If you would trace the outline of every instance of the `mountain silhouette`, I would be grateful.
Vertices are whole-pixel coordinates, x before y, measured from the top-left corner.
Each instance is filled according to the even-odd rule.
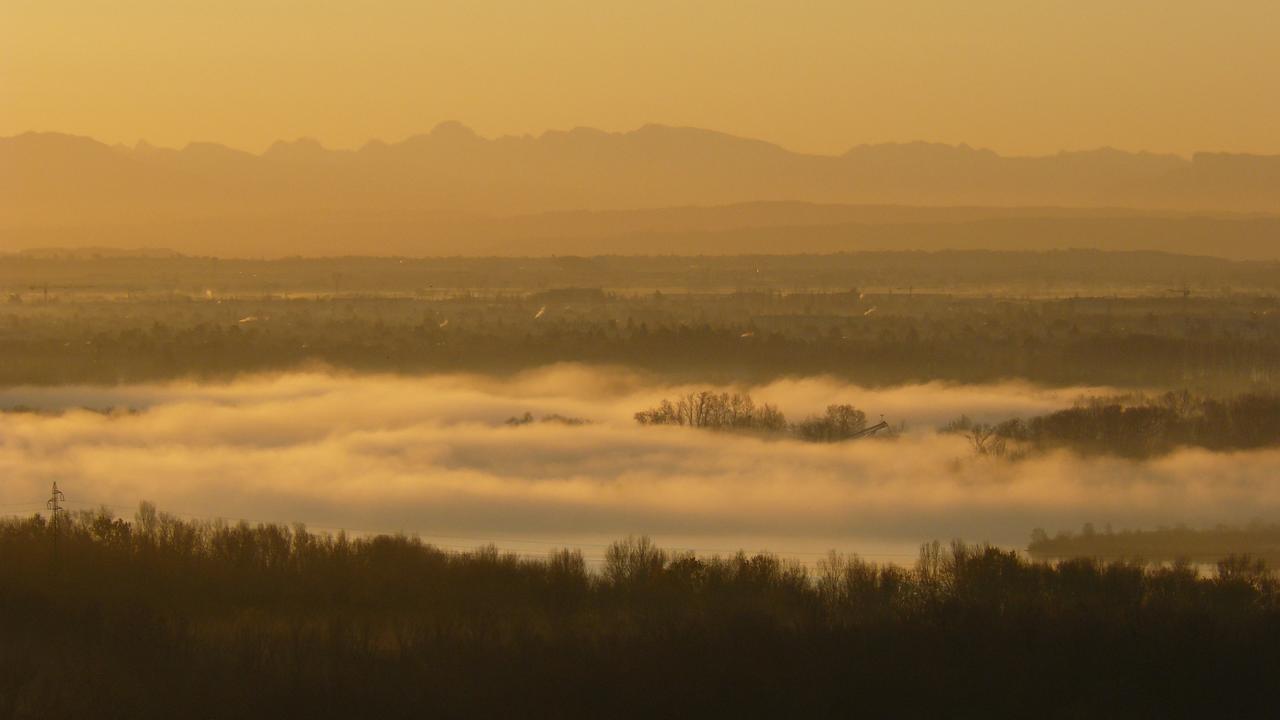
[[[1190,213],[1272,213],[1280,211],[1280,157],[1199,153],[1190,158],[1104,149],[1036,157],[1006,157],[985,149],[929,143],[863,145],[836,157],[796,153],[770,143],[702,129],[651,125],[618,134],[587,128],[487,139],[457,121],[395,143],[372,141],[357,150],[332,150],[309,138],[277,142],[260,155],[201,141],[179,149],[109,146],[88,138],[54,133],[31,133],[0,139],[0,251],[41,244],[138,246],[152,244],[188,252],[274,255],[348,251],[429,254],[469,249],[478,237],[500,252],[505,238],[537,251],[536,238],[587,237],[572,227],[585,216],[601,236],[645,232],[722,231],[741,228],[938,221],[937,213],[897,210],[895,219],[876,218],[888,206],[969,207],[945,222],[1027,217],[1026,208],[1042,208],[1034,215],[1086,217],[1097,209],[1125,207],[1165,217]],[[729,206],[711,226],[690,225],[693,206]],[[879,210],[834,209],[851,205],[877,206]]]

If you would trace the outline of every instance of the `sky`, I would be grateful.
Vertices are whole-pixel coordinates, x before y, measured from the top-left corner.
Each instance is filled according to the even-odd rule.
[[[89,135],[104,141],[182,146],[189,141],[215,141],[258,152],[280,138],[314,137],[331,147],[358,147],[371,138],[397,140],[454,119],[489,137],[586,126],[621,132],[650,122],[703,127],[772,141],[803,152],[837,153],[860,143],[921,140],[978,145],[1009,154],[1038,154],[1105,146],[1186,154],[1199,150],[1280,153],[1280,93],[1273,90],[1280,56],[1280,3],[1272,0],[522,0],[6,0],[0,4],[0,137],[38,129]]]

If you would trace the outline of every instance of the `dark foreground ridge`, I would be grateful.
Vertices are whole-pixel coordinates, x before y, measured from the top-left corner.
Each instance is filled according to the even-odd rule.
[[[0,717],[722,717],[1088,717],[1261,717],[1280,666],[1280,587],[1273,575],[1249,558],[1230,557],[1210,579],[1185,565],[1159,567],[1077,560],[1045,565],[993,547],[928,544],[913,569],[868,564],[855,557],[832,555],[814,571],[770,555],[707,558],[661,550],[642,537],[614,543],[597,571],[571,550],[530,561],[488,548],[452,554],[403,536],[350,537],[311,534],[301,527],[182,521],[143,505],[132,523],[91,511],[64,518],[57,533],[41,517],[0,522]]]

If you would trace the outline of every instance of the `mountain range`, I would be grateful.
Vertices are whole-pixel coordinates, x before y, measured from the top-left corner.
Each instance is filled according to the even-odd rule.
[[[1089,246],[1088,229],[1115,222],[1156,234],[1168,223],[1225,223],[1235,231],[1275,241],[1273,213],[1280,212],[1280,156],[1198,153],[1189,158],[1106,149],[1033,157],[1009,157],[963,145],[916,143],[858,146],[837,157],[794,153],[774,144],[701,129],[650,125],[620,134],[584,128],[486,140],[458,123],[446,123],[397,143],[371,142],[357,150],[332,150],[308,139],[276,143],[259,155],[209,143],[192,143],[181,149],[111,146],[85,137],[43,132],[0,138],[0,251],[33,246],[162,246],[189,253],[236,255],[547,253],[568,251],[635,252],[658,247],[641,239],[661,234],[678,247],[718,252],[734,233],[761,228],[851,228],[865,236],[875,227],[918,226],[878,236],[933,238],[923,225],[1068,222],[1085,234],[1066,238],[1073,246]],[[1216,234],[1202,230],[1188,236],[1191,247]],[[624,246],[606,239],[631,237]],[[823,246],[845,247],[837,238]]]

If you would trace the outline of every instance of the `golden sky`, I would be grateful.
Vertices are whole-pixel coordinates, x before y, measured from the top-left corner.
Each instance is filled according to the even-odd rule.
[[[38,129],[87,134],[105,141],[180,146],[191,140],[211,140],[258,152],[278,138],[315,137],[330,147],[355,147],[374,137],[394,141],[454,118],[488,136],[587,126],[626,131],[648,122],[705,127],[774,141],[796,150],[835,154],[860,143],[919,139],[979,145],[1014,155],[1108,146],[1188,153],[1198,149],[1280,153],[1280,0],[3,0],[0,4],[0,136]]]

